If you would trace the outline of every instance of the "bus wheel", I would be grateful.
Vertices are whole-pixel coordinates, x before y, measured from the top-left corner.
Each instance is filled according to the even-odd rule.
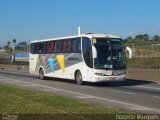
[[[40,69],[39,74],[39,78],[42,80],[46,79],[45,78],[44,74],[43,69]]]
[[[80,71],[77,71],[75,77],[76,82],[78,85],[82,85],[84,83],[82,79],[82,75]]]

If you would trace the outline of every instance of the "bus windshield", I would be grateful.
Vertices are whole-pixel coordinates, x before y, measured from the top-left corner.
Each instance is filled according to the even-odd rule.
[[[105,70],[113,69],[117,70],[121,69],[125,69],[126,68],[125,57],[125,53],[123,41],[121,39],[105,38],[98,38],[94,39],[93,45],[94,45],[97,51],[97,58],[95,58],[95,60],[94,65],[95,69],[107,69]]]

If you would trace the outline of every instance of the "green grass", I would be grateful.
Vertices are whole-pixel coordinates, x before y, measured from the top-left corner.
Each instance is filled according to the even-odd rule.
[[[108,116],[113,117],[109,120],[115,119],[115,114],[119,114],[126,113],[126,112],[116,109],[108,109],[101,106],[79,100],[75,100],[73,99],[55,95],[51,93],[39,92],[18,88],[6,85],[1,85],[0,83],[0,114],[11,114],[22,115],[24,116],[22,117],[27,119],[27,115],[31,114],[33,118],[31,119],[35,119],[35,117],[41,116],[41,118],[45,117],[45,118],[52,115],[59,117],[61,116],[62,117],[66,115],[65,119],[67,117],[72,117],[85,118],[90,117],[87,119],[91,119],[93,116],[102,117],[100,118],[106,117],[105,115],[111,114]],[[70,116],[66,116],[69,114],[70,114]]]
[[[127,59],[127,67],[130,68],[138,68],[147,69],[145,68],[152,69],[160,69],[160,57],[135,57],[131,59]]]

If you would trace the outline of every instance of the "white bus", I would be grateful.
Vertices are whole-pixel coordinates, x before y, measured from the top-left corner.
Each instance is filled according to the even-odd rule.
[[[74,80],[80,85],[84,83],[84,81],[89,82],[103,82],[118,81],[122,81],[126,79],[126,64],[125,49],[123,40],[119,37],[110,35],[100,34],[81,34],[81,35],[49,39],[32,41],[30,44],[29,65],[29,69],[30,73],[35,75],[39,75],[40,79],[45,79],[45,77],[62,78],[67,79]]]

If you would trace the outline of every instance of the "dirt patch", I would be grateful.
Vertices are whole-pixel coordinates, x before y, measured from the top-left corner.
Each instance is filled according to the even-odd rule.
[[[1,70],[14,71],[27,72],[29,72],[29,66],[27,65],[19,65],[5,64],[0,64],[0,68]]]
[[[150,69],[128,69],[127,72],[127,77],[128,79],[143,80],[150,81],[158,83],[160,83],[160,70]]]

